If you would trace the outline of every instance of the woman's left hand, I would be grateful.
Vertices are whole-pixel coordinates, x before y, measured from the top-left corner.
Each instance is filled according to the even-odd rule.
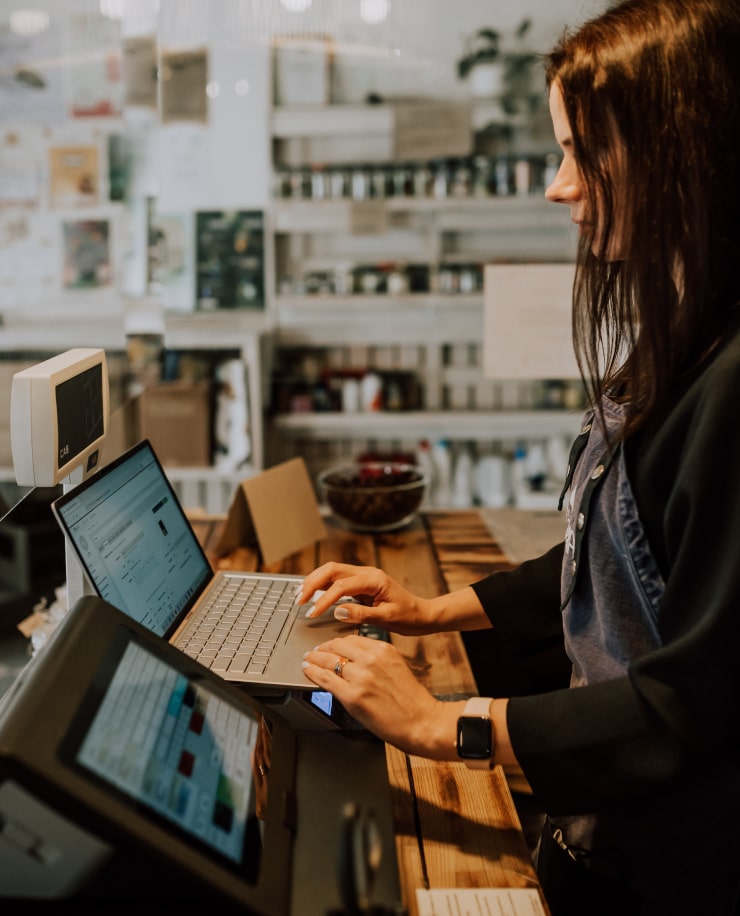
[[[369,730],[386,742],[408,753],[443,760],[457,759],[455,747],[456,722],[464,703],[438,701],[421,685],[398,650],[390,643],[361,636],[353,635],[333,639],[319,645],[304,655],[305,674],[322,689],[330,691],[350,714]]]

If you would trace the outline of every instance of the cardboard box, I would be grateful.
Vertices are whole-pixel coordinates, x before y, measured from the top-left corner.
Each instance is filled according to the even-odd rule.
[[[166,466],[187,466],[202,467],[211,465],[213,432],[212,413],[212,384],[209,380],[195,381],[176,380],[145,389],[138,398],[139,426],[140,438],[149,438],[161,463]]]

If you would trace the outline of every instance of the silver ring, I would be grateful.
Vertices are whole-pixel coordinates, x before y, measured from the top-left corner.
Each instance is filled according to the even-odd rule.
[[[343,677],[343,672],[344,666],[350,661],[346,657],[340,656],[337,661],[334,667],[334,672],[338,677]]]

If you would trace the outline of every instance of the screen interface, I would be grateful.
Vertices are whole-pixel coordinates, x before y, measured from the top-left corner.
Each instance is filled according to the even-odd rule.
[[[74,754],[75,762],[152,812],[176,825],[180,830],[234,864],[241,863],[247,849],[254,841],[254,807],[251,758],[257,738],[258,722],[253,716],[224,700],[201,684],[193,681],[142,646],[130,640],[124,650]]]
[[[56,508],[99,595],[159,636],[166,635],[174,622],[212,576],[211,567],[151,447],[144,445],[134,449],[59,500]]]
[[[58,444],[57,467],[60,468],[104,434],[104,419],[102,365],[97,364],[58,384],[55,390],[58,431]]]

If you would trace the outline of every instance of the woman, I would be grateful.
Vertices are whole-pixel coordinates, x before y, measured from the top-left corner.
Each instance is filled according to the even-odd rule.
[[[323,589],[311,613],[318,616],[344,596],[364,595],[364,604],[341,603],[334,613],[342,619],[375,624],[403,634],[493,628],[515,659],[558,645],[568,654],[570,685],[531,695],[478,699],[467,722],[466,702],[439,702],[420,686],[399,653],[390,645],[356,636],[326,642],[305,656],[305,673],[376,734],[407,752],[450,761],[475,753],[474,765],[519,767],[548,816],[538,850],[537,869],[553,914],[729,914],[740,912],[740,716],[736,713],[740,698],[740,489],[732,476],[740,466],[740,427],[736,402],[740,389],[740,91],[740,0],[625,0],[563,38],[545,60],[550,110],[563,164],[545,196],[568,207],[580,233],[573,298],[573,340],[591,405],[572,451],[561,504],[566,506],[565,542],[537,559],[432,600],[414,596],[377,569],[329,563],[307,576],[300,601]]]

